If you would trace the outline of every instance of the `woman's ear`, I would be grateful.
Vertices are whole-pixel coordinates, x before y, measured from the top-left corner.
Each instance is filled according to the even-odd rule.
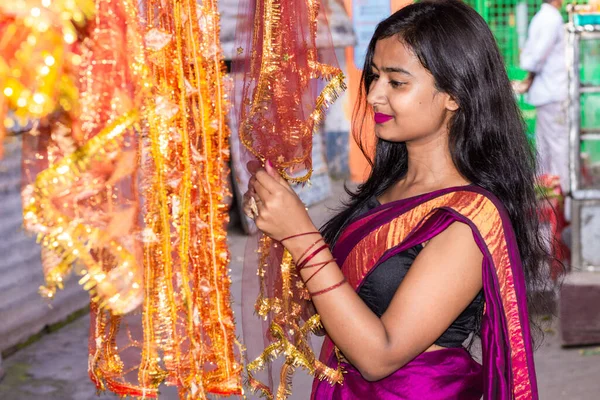
[[[460,107],[457,101],[456,101],[449,95],[447,95],[445,107],[448,111],[452,111],[453,112],[457,111]]]

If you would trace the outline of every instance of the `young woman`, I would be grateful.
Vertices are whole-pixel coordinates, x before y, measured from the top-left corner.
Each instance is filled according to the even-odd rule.
[[[499,50],[485,21],[472,9],[458,0],[420,2],[407,6],[379,24],[369,46],[362,78],[363,97],[367,101],[366,115],[375,118],[376,149],[371,176],[352,196],[346,207],[318,232],[299,199],[268,161],[264,169],[251,165],[253,174],[245,200],[246,212],[252,214],[260,231],[283,243],[295,259],[327,334],[320,359],[331,367],[344,366],[344,385],[331,385],[326,381],[314,381],[313,399],[481,399],[537,399],[537,393],[526,295],[543,280],[544,246],[539,238],[534,185],[535,163]],[[481,334],[483,366],[473,360],[463,344],[471,334]]]

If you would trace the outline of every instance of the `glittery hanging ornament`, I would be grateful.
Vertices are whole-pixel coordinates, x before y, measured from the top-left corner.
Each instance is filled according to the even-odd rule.
[[[70,72],[78,64],[77,45],[78,31],[93,14],[93,0],[3,0],[0,5],[0,83],[0,159],[2,155],[2,137],[18,125],[25,126],[28,121],[43,118],[60,108],[67,112],[71,111],[77,99],[75,76]],[[6,113],[11,110],[11,117]]]
[[[88,368],[90,377],[99,390],[108,390],[125,397],[156,398],[160,383],[178,386],[180,398],[203,399],[209,394],[241,394],[241,367],[237,358],[234,320],[230,304],[229,254],[226,246],[227,194],[228,131],[224,120],[227,108],[222,57],[219,42],[219,16],[215,0],[199,4],[190,0],[150,0],[139,3],[146,19],[142,28],[137,4],[132,0],[58,1],[10,0],[11,8],[1,8],[0,30],[5,34],[1,43],[0,74],[3,94],[0,110],[10,109],[19,118],[34,119],[35,127],[24,139],[24,214],[26,227],[40,236],[46,285],[41,292],[51,298],[75,268],[84,276],[80,282],[92,293]],[[30,55],[31,71],[22,55]]]
[[[158,349],[163,355],[164,367],[160,367],[153,350],[143,350],[139,378],[146,386],[163,370],[167,383],[179,387],[180,398],[203,398],[209,393],[226,395],[241,394],[241,365],[236,354],[235,326],[230,301],[229,255],[226,240],[227,206],[223,203],[228,194],[228,129],[224,118],[229,108],[224,89],[225,72],[219,40],[219,17],[216,1],[174,0],[146,0],[143,6],[147,25],[144,38],[155,87],[146,111],[148,134],[147,158],[144,166],[145,176],[149,178],[145,192],[145,224],[154,240],[145,244],[146,297],[144,311],[144,341],[159,343]]]
[[[97,12],[89,1],[11,0],[12,23],[5,28],[2,57],[10,67],[10,75],[2,77],[8,107],[16,118],[33,120],[35,127],[23,140],[23,202],[25,227],[38,235],[43,248],[43,265],[46,284],[41,290],[45,296],[52,297],[71,273],[75,262],[83,275],[84,286],[92,291],[94,298],[117,313],[126,313],[141,304],[141,276],[135,248],[127,241],[134,231],[137,200],[132,175],[136,167],[129,168],[131,154],[135,154],[136,144],[131,140],[139,102],[143,76],[136,71],[143,63],[121,45],[103,53],[96,51],[94,60],[83,60],[90,51],[89,23]],[[78,81],[80,66],[96,64],[94,74],[84,77],[91,86],[88,90]],[[91,108],[81,100],[87,97],[87,92],[96,94],[97,100]],[[103,113],[94,123],[80,124],[93,112]]]
[[[235,326],[230,301],[229,255],[226,242],[227,208],[223,201],[227,194],[228,131],[224,119],[227,107],[223,83],[224,75],[218,28],[219,18],[215,1],[205,1],[201,6],[192,0],[172,1],[148,0],[139,5],[145,13],[144,44],[148,69],[152,80],[152,89],[142,107],[144,140],[141,144],[141,162],[143,213],[143,228],[140,235],[143,245],[143,311],[141,315],[128,315],[122,318],[100,308],[93,308],[91,330],[94,340],[90,340],[90,375],[99,388],[106,388],[118,394],[149,398],[157,396],[160,383],[177,386],[180,398],[203,399],[209,394],[241,394],[241,366],[236,354]]]
[[[345,88],[344,77],[337,65],[332,45],[317,49],[316,40],[318,22],[325,28],[327,23],[319,0],[247,0],[240,8],[240,18],[237,28],[237,59],[233,67],[236,78],[236,107],[240,141],[260,161],[269,160],[288,181],[294,183],[307,182],[312,172],[311,156],[313,133],[317,130],[327,108]],[[309,296],[296,270],[290,254],[264,235],[259,241],[258,275],[260,291],[255,306],[256,313],[266,321],[265,344],[256,355],[252,337],[245,333],[253,328],[244,323],[245,341],[250,359],[247,368],[250,386],[268,398],[285,399],[291,392],[291,378],[295,369],[300,366],[312,375],[335,382],[342,381],[341,371],[328,368],[317,360],[308,341],[310,333],[320,328],[319,315],[304,320],[303,315]],[[283,357],[283,366],[279,374],[279,386],[276,390],[267,382],[273,382],[270,362],[279,357]],[[256,272],[256,264],[244,266]]]

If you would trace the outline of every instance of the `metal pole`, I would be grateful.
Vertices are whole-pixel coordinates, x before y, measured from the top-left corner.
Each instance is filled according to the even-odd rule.
[[[567,39],[568,49],[567,53],[568,75],[569,88],[568,99],[568,118],[569,140],[569,191],[568,195],[572,196],[580,188],[579,183],[580,159],[580,124],[581,114],[580,93],[579,88],[580,84],[579,61],[580,54],[579,49],[579,34],[575,30],[572,24],[568,28]]]
[[[582,202],[572,198],[571,207],[571,272],[580,271],[583,269],[582,254],[582,238],[581,229],[582,227],[581,220]]]

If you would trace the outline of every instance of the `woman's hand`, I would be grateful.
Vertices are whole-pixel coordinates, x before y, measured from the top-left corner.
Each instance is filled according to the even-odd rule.
[[[254,220],[258,229],[275,240],[279,240],[294,235],[307,232],[313,232],[317,230],[310,218],[303,203],[285,180],[281,177],[276,169],[267,161],[263,170],[258,161],[250,161],[247,166],[252,175],[249,182],[248,191],[244,195],[244,212]]]

